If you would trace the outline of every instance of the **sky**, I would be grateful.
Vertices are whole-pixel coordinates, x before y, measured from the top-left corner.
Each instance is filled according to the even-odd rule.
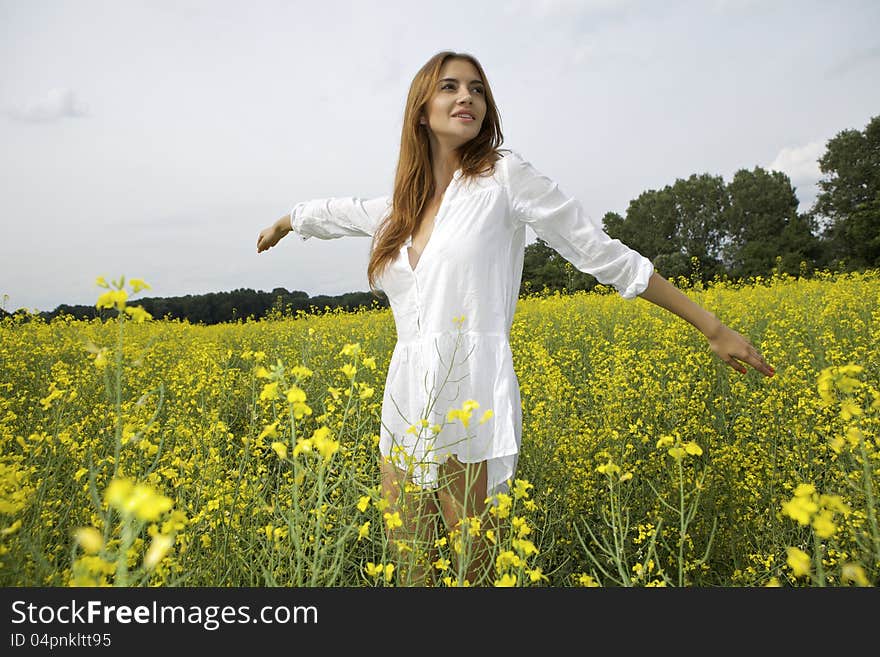
[[[817,162],[828,140],[843,130],[862,130],[880,109],[880,2],[866,1],[632,0],[374,1],[0,0],[0,308],[50,312],[62,303],[93,305],[102,291],[95,278],[142,278],[152,287],[131,299],[279,287],[315,295],[367,291],[368,237],[302,241],[292,233],[263,254],[255,252],[258,233],[289,212],[298,201],[338,196],[370,198],[392,193],[405,100],[413,76],[429,57],[442,50],[465,52],[480,60],[500,111],[505,148],[516,150],[600,220],[609,210],[624,215],[631,199],[697,174],[709,173],[730,182],[737,170],[761,167],[789,175],[804,212],[812,206],[821,174]]]

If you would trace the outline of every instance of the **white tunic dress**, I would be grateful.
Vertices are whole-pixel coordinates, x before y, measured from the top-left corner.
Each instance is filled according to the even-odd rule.
[[[576,268],[594,276],[601,283],[613,286],[623,298],[632,299],[645,290],[654,268],[650,260],[605,233],[601,225],[584,214],[581,204],[514,151],[497,161],[494,174],[468,181],[457,170],[443,197],[429,240],[414,269],[410,264],[407,242],[376,284],[387,295],[394,318],[398,339],[389,364],[382,407],[379,451],[404,470],[413,465],[413,481],[424,488],[437,487],[438,466],[452,453],[462,463],[487,461],[488,495],[505,491],[516,470],[522,435],[522,410],[518,380],[514,371],[509,336],[520,288],[527,226]],[[303,240],[313,237],[331,239],[346,236],[372,236],[390,210],[391,196],[366,200],[340,197],[299,202],[291,212],[291,227]],[[478,402],[466,428],[460,419],[447,420],[448,411],[461,408],[467,399]],[[492,409],[492,417],[480,424],[484,411]]]

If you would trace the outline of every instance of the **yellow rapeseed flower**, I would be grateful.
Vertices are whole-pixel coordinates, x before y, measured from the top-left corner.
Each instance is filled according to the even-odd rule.
[[[277,454],[280,459],[287,459],[288,450],[287,445],[284,443],[276,441],[271,443],[271,447],[273,451]]]
[[[129,280],[129,284],[130,284],[132,288],[132,292],[136,294],[144,289],[152,289],[150,285],[146,283],[143,279],[134,278]]]
[[[359,354],[361,350],[360,343],[354,343],[352,344],[346,344],[341,351],[339,355],[348,356],[355,356]]]
[[[859,586],[864,587],[868,587],[872,585],[866,575],[864,570],[861,565],[854,563],[846,563],[842,566],[841,573],[841,581],[845,583],[854,583]]]
[[[515,499],[527,499],[529,496],[528,490],[535,487],[528,480],[522,479],[516,479],[514,483],[513,492]]]
[[[137,323],[142,323],[148,320],[152,320],[153,316],[147,311],[139,306],[133,307],[125,307],[125,312]]]
[[[120,311],[124,310],[128,296],[125,290],[111,290],[100,295],[96,304],[96,308],[113,308],[114,306]]]
[[[795,547],[787,547],[787,564],[791,567],[793,572],[796,577],[802,577],[810,574],[811,566],[811,561],[810,556],[803,551]]]
[[[150,486],[142,483],[136,483],[128,479],[114,479],[109,485],[105,492],[105,501],[124,515],[133,515],[142,521],[149,522],[156,522],[161,515],[172,508],[173,504],[171,499],[154,491]]]
[[[167,553],[174,541],[173,537],[163,534],[159,534],[154,537],[152,542],[144,557],[144,567],[148,570],[153,570],[156,566]]]
[[[515,587],[517,583],[517,579],[516,575],[506,573],[499,579],[494,582],[495,587]]]
[[[302,389],[295,385],[292,385],[288,390],[286,394],[287,401],[292,404],[297,403],[301,403],[306,402],[306,393]]]
[[[371,500],[370,496],[361,496],[357,504],[357,507],[362,513],[366,511],[370,504]]]
[[[260,396],[260,400],[271,400],[278,399],[279,395],[278,388],[279,383],[276,380],[265,385],[262,390]]]
[[[95,527],[82,527],[74,530],[74,538],[87,554],[95,554],[104,548],[104,542],[102,534]]]
[[[370,521],[366,521],[359,527],[358,534],[358,541],[365,538],[369,536],[370,525]]]
[[[393,530],[397,528],[402,526],[403,523],[400,517],[399,512],[395,512],[392,514],[386,511],[383,516],[386,522],[387,526],[389,530]]]
[[[697,456],[702,455],[703,452],[700,446],[692,441],[685,444],[684,447],[685,450],[688,454]]]

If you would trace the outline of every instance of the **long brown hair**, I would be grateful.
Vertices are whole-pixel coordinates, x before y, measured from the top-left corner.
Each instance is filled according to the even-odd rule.
[[[368,280],[372,293],[377,297],[376,279],[397,255],[401,247],[417,227],[416,222],[435,193],[435,185],[428,132],[419,125],[419,117],[435,92],[442,68],[449,59],[461,59],[469,61],[478,71],[485,91],[486,113],[479,134],[459,149],[462,178],[470,178],[494,171],[495,162],[501,157],[498,147],[503,143],[500,117],[485,72],[476,58],[469,54],[450,51],[441,51],[430,58],[415,75],[410,86],[405,109],[392,201],[392,211],[380,224],[374,235],[368,267]]]

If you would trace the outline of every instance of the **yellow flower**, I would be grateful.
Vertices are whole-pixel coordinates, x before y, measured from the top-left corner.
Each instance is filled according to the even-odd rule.
[[[357,507],[362,513],[366,511],[370,503],[371,499],[369,496],[361,496],[357,504]]]
[[[656,445],[657,449],[661,449],[673,445],[674,441],[672,437],[667,435],[663,435],[657,442]]]
[[[469,412],[475,410],[479,407],[479,403],[472,399],[469,399],[464,402],[462,406],[462,410]]]
[[[862,587],[872,586],[866,575],[863,568],[859,564],[851,563],[847,563],[842,566],[841,575],[841,580],[845,583],[854,583]]]
[[[513,491],[515,499],[527,499],[529,496],[528,490],[535,487],[525,479],[516,479],[514,483],[514,489]]]
[[[346,344],[340,353],[340,355],[347,356],[358,355],[361,350],[360,343],[354,343],[352,344]]]
[[[278,382],[277,381],[266,384],[263,388],[260,395],[260,400],[273,400],[279,398],[278,387]]]
[[[811,559],[806,553],[799,549],[794,547],[787,547],[787,563],[792,569],[795,576],[800,577],[809,575],[811,568]]]
[[[313,372],[312,370],[304,366],[294,366],[292,369],[292,374],[298,379],[303,379],[312,376]]]
[[[608,463],[601,465],[596,468],[598,472],[603,474],[612,475],[620,472],[620,467],[613,463],[609,461]]]
[[[802,483],[797,486],[795,490],[794,495],[798,497],[808,497],[816,493],[816,489],[812,484]]]
[[[138,305],[137,307],[125,307],[125,312],[137,323],[142,323],[147,320],[152,320],[153,316],[148,312]]]
[[[365,566],[365,570],[368,576],[373,577],[377,577],[384,572],[384,566],[381,564],[375,564],[372,562],[367,562]]]
[[[100,287],[107,289],[110,287],[103,276],[99,276],[96,280],[95,284]]]
[[[599,585],[591,575],[587,574],[578,574],[577,577],[577,582],[579,586],[586,587],[599,587]]]
[[[277,421],[265,426],[263,430],[258,437],[258,441],[266,437],[275,438],[279,436],[277,429],[278,422]]]
[[[93,527],[81,527],[74,531],[74,538],[87,554],[95,554],[101,550],[104,546],[103,537],[99,531]]]
[[[287,445],[281,442],[272,442],[271,447],[273,451],[277,454],[280,459],[286,459],[288,452]]]
[[[393,574],[395,568],[394,564],[387,564],[384,568],[384,574],[386,582],[391,582]]]
[[[818,510],[818,505],[810,498],[797,495],[789,501],[782,504],[782,511],[800,524],[805,526],[809,524],[812,517]]]
[[[173,504],[172,500],[164,495],[158,494],[148,485],[134,482],[128,479],[114,479],[109,485],[105,493],[105,501],[124,515],[134,515],[139,519],[146,522],[156,522],[162,514],[172,508]]]
[[[692,441],[685,444],[684,447],[685,450],[688,454],[697,456],[702,455],[703,452],[700,446]]]
[[[668,450],[669,455],[676,459],[676,460],[680,460],[684,457],[686,452],[683,448],[679,447],[673,447]]]
[[[163,534],[158,534],[153,540],[144,558],[144,567],[149,570],[153,569],[165,555],[173,544],[174,540],[171,536]]]
[[[326,426],[318,428],[314,431],[311,440],[315,448],[321,455],[325,462],[330,460],[333,455],[339,450],[340,443],[330,438],[330,429]]]
[[[7,536],[15,533],[21,528],[23,520],[19,519],[15,521],[11,525],[0,530],[0,535]],[[0,554],[4,554],[1,550]]]
[[[515,587],[517,583],[517,577],[512,574],[508,573],[503,575],[500,579],[495,581],[495,587]]]
[[[151,289],[151,286],[142,279],[136,278],[134,279],[130,279],[129,282],[132,288],[133,293],[137,293],[144,289]]]
[[[128,296],[125,290],[111,290],[100,295],[96,304],[96,308],[112,308],[115,306],[120,311],[124,310]]]
[[[431,564],[438,570],[443,571],[447,570],[450,564],[451,563],[449,559],[439,558]]]
[[[370,521],[367,521],[361,525],[358,531],[358,540],[369,537]]]
[[[507,550],[500,553],[496,559],[496,570],[500,572],[510,567],[517,568],[524,564],[521,559],[517,554],[509,550]]]
[[[386,522],[387,526],[389,530],[394,530],[394,529],[402,526],[402,521],[399,515],[399,512],[395,512],[392,514],[386,511],[383,516]]]
[[[292,404],[297,403],[302,403],[306,401],[306,393],[302,389],[293,384],[287,392],[286,396],[288,402]]]
[[[347,364],[340,368],[340,369],[349,379],[353,379],[356,373],[357,368],[350,364]]]
[[[822,510],[812,519],[812,526],[816,534],[821,538],[830,538],[836,532],[837,528],[832,519],[832,513],[827,510]]]
[[[533,542],[526,539],[518,538],[512,540],[512,545],[518,552],[522,553],[526,558],[533,554],[537,554],[538,551]]]

